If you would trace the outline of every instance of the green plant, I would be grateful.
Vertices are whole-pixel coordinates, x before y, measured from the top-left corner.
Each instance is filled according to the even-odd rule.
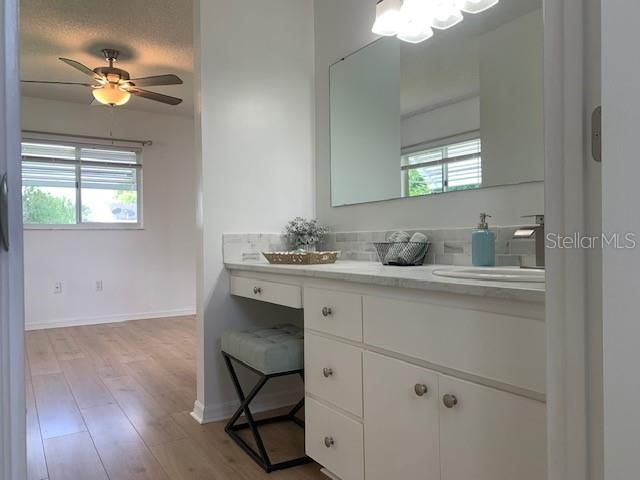
[[[423,176],[419,171],[415,169],[411,169],[408,173],[409,181],[409,195],[410,197],[426,195],[430,193],[430,189],[426,180]]]
[[[75,207],[71,200],[63,197],[57,197],[48,192],[44,191],[37,187],[29,187],[23,188],[23,220],[25,224],[42,224],[46,225],[65,224],[74,224],[76,221],[76,214]]]
[[[291,248],[296,250],[301,249],[309,250],[315,248],[319,242],[321,242],[324,236],[329,231],[326,226],[319,225],[316,219],[307,220],[301,217],[296,217],[287,224],[285,228],[285,233]]]

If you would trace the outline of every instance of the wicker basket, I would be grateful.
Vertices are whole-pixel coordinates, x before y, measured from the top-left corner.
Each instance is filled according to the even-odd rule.
[[[263,252],[263,254],[270,264],[304,265],[325,264],[332,264],[336,262],[339,253],[338,251],[316,252],[299,252],[294,251],[290,252]]]
[[[375,247],[380,261],[385,265],[406,266],[416,266],[423,265],[427,254],[430,248],[431,244],[422,242],[374,242]]]

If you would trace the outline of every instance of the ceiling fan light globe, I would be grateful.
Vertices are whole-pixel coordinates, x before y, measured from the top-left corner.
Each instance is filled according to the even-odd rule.
[[[120,106],[125,104],[131,99],[131,94],[115,85],[111,84],[108,84],[100,88],[97,88],[92,91],[94,98],[99,102],[105,105],[114,106]]]

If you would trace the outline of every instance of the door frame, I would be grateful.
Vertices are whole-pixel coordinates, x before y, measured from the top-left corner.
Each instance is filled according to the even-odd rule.
[[[545,221],[547,232],[569,235],[575,232],[585,232],[585,164],[587,153],[585,146],[585,132],[584,65],[584,0],[544,0],[545,117]],[[587,297],[586,254],[582,249],[547,248],[546,315],[547,343],[547,428],[548,480],[583,480],[588,478],[587,456],[587,396],[586,301]]]
[[[11,223],[11,254],[0,253],[5,261],[0,263],[0,286],[7,285],[0,293],[3,307],[8,304],[8,316],[0,314],[1,347],[0,352],[0,461],[3,479],[25,479],[24,372],[24,325],[21,208],[20,202],[19,131],[18,13],[17,0],[4,0],[0,28],[0,51],[3,64],[0,79],[0,135],[3,157],[9,160],[7,170],[10,181]],[[545,210],[547,231],[563,233],[584,231],[584,172],[583,27],[583,0],[544,0],[545,31]],[[584,480],[587,476],[586,351],[585,320],[586,306],[585,255],[579,250],[548,249],[546,306],[547,348],[548,480]]]
[[[18,0],[3,0],[0,10],[0,174],[7,174],[9,198],[9,232],[10,248],[8,252],[0,249],[0,467],[0,480],[21,480],[26,478],[26,442],[24,333],[23,256],[23,242],[20,157],[20,99],[19,76],[19,37]]]

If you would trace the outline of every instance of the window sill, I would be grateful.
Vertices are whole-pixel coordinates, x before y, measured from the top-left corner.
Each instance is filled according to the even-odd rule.
[[[136,231],[145,230],[144,226],[139,224],[132,225],[122,224],[82,224],[78,225],[24,225],[24,230],[41,231],[118,231]]]

